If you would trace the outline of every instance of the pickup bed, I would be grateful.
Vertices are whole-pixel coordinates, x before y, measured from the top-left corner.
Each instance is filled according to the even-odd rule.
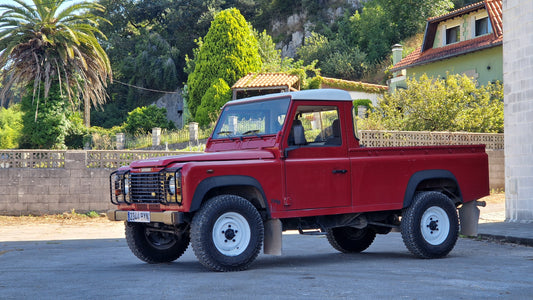
[[[418,258],[436,258],[446,256],[454,247],[460,230],[467,235],[476,235],[480,203],[476,200],[489,194],[488,175],[488,161],[484,145],[375,148],[364,147],[358,140],[355,113],[352,100],[346,91],[323,89],[269,95],[231,101],[222,108],[220,117],[207,143],[205,153],[172,156],[136,161],[110,174],[111,200],[117,207],[107,213],[110,220],[125,221],[127,244],[137,257],[148,263],[168,262],[178,259],[191,243],[198,260],[209,269],[217,271],[234,271],[247,269],[263,248],[265,253],[280,255],[282,248],[282,231],[297,230],[302,234],[324,234],[335,249],[346,253],[361,252],[369,247],[377,234],[400,231],[406,247]]]

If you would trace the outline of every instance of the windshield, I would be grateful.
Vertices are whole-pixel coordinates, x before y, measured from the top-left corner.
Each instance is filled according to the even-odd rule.
[[[290,98],[284,98],[273,100],[267,100],[259,102],[252,102],[234,105],[229,105],[224,108],[211,138],[216,139],[259,135],[277,134],[281,129],[284,123],[290,101]]]

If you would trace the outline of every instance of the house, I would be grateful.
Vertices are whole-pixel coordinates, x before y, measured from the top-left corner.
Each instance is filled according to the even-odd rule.
[[[231,87],[233,93],[232,100],[248,97],[283,92],[298,91],[300,88],[300,84],[299,77],[295,75],[291,75],[283,73],[251,73],[241,78]]]
[[[373,84],[346,80],[326,77],[321,77],[321,81],[320,88],[332,88],[341,89],[347,91],[350,95],[353,100],[362,99],[367,99],[371,101],[374,106],[378,106],[378,98],[382,96],[388,89],[388,87],[383,85]]]
[[[445,77],[447,73],[452,74],[464,74],[476,80],[479,85],[485,85],[492,82],[503,81],[503,55],[502,0],[485,0],[462,8],[443,15],[428,19],[422,45],[404,58],[400,60],[402,50],[400,45],[393,45],[393,77],[389,82],[389,88],[392,90],[406,86],[405,82],[406,78],[417,78],[425,73],[430,77]]]
[[[284,73],[250,73],[237,81],[232,87],[233,95],[232,99],[239,99],[252,96],[263,95],[272,93],[287,92],[300,90],[300,84],[299,77],[295,75],[291,75]],[[319,77],[320,83],[320,88],[334,88],[348,91],[353,99],[369,99],[376,106],[378,97],[388,90],[387,86],[332,78],[324,77]]]

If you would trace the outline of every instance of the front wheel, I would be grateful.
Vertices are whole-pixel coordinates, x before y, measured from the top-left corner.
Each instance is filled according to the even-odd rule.
[[[135,223],[126,222],[125,232],[127,243],[133,254],[143,261],[150,263],[157,263],[170,262],[179,258],[186,250],[190,241],[189,232],[185,229],[172,233],[170,229],[166,230],[155,226],[153,224]]]
[[[438,258],[446,256],[454,247],[458,238],[459,223],[456,208],[450,198],[439,192],[421,192],[416,195],[412,205],[404,211],[400,227],[402,236],[404,243],[410,252],[421,258]]]
[[[192,246],[195,254],[200,262],[209,269],[223,272],[244,270],[253,262],[258,255],[263,243],[264,228],[260,214],[254,206],[244,198],[233,195],[221,195],[208,200],[194,216],[191,225]]]

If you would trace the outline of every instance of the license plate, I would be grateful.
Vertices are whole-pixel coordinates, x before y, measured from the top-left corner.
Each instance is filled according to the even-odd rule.
[[[150,212],[142,211],[128,211],[128,217],[127,221],[130,222],[150,223]]]

